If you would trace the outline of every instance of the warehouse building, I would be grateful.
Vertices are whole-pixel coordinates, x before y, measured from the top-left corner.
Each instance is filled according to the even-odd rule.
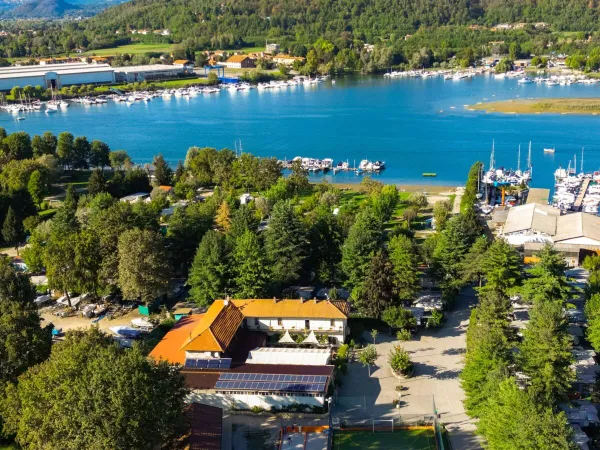
[[[117,82],[139,82],[147,80],[159,80],[172,78],[176,78],[188,75],[193,75],[193,65],[186,61],[179,61],[179,63],[174,65],[159,64],[132,66],[127,66],[115,68],[116,78]]]
[[[64,86],[86,84],[109,84],[115,82],[115,76],[114,69],[106,64],[91,65],[84,63],[74,63],[72,64],[52,64],[28,66],[13,66],[0,68],[0,91],[9,91],[16,86],[23,87],[28,85],[33,86],[39,85],[45,88],[60,88]]]

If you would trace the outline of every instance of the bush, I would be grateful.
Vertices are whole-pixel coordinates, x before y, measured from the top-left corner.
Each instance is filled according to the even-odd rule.
[[[411,374],[413,369],[413,365],[410,359],[408,352],[398,345],[396,345],[390,352],[388,358],[388,362],[394,372],[407,376]]]
[[[441,327],[443,320],[444,316],[443,313],[436,310],[432,310],[432,316],[428,319],[427,323],[427,327],[430,328],[437,328]]]
[[[402,329],[398,331],[396,335],[396,338],[401,341],[408,341],[412,339],[412,333],[407,329]]]

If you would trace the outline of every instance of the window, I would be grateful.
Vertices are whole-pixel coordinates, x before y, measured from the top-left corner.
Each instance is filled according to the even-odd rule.
[[[310,320],[305,320],[305,329],[310,329]]]
[[[330,324],[330,325],[333,329],[335,326],[335,320],[333,319],[331,319]]]
[[[254,318],[254,325],[258,327],[260,324],[259,320],[258,318]]]
[[[278,318],[277,321],[277,325],[279,326],[283,326],[283,322],[281,318]]]

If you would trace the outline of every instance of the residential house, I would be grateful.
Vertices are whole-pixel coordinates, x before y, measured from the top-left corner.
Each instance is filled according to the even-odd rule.
[[[255,64],[254,60],[247,55],[233,55],[224,62],[220,63],[222,65],[229,68],[254,68]]]
[[[272,54],[276,54],[280,52],[280,45],[276,43],[266,44],[265,52]]]
[[[294,62],[298,61],[302,62],[306,61],[304,57],[295,57],[290,55],[284,54],[277,54],[277,55],[273,57],[273,62],[276,64],[282,64],[288,66],[290,66],[294,64]]]

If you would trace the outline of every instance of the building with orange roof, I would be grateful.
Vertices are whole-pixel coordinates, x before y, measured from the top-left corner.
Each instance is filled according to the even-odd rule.
[[[276,64],[281,64],[289,66],[293,65],[296,61],[304,62],[306,58],[302,57],[297,57],[286,54],[278,54],[273,57],[273,62]]]
[[[328,365],[329,357],[321,354],[319,360],[294,355],[311,350],[294,348],[296,344],[290,339],[290,334],[304,335],[310,345],[319,347],[323,353],[332,346],[341,344],[348,333],[347,321],[350,311],[350,305],[346,301],[289,299],[228,299],[216,300],[203,315],[192,315],[181,318],[152,351],[150,357],[176,364],[182,364],[186,383],[192,391],[191,400],[229,409],[233,404],[238,408],[282,406],[300,403],[323,407],[328,387],[333,377],[333,366]],[[279,347],[277,352],[271,352],[269,362],[265,364],[251,360],[250,351],[264,349],[268,336],[287,335],[287,347]]]
[[[233,55],[224,62],[220,63],[220,64],[225,66],[229,68],[255,68],[255,63],[253,59],[247,55]]]

